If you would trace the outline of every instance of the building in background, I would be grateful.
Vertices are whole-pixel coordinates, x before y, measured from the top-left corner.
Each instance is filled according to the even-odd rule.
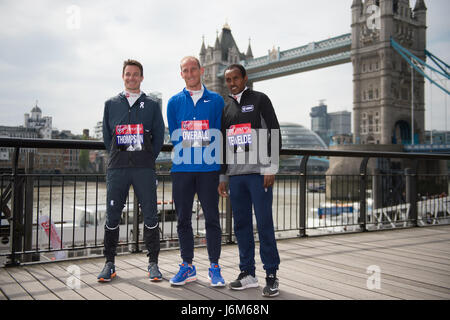
[[[311,121],[311,130],[321,137],[321,138],[327,145],[329,141],[328,134],[328,126],[329,128],[328,119],[327,106],[324,102],[324,100],[320,100],[319,105],[312,108],[310,113]]]
[[[199,56],[201,65],[204,67],[204,73],[202,77],[202,81],[209,90],[219,93],[224,97],[228,96],[229,92],[225,84],[224,80],[217,77],[220,71],[229,65],[235,63],[239,63],[245,60],[253,59],[253,55],[250,43],[247,49],[246,53],[240,51],[231,32],[231,29],[228,23],[224,24],[221,34],[217,33],[214,46],[206,46],[203,38]],[[250,88],[254,87],[251,81],[246,84]]]
[[[425,131],[425,144],[442,145],[446,144],[450,144],[450,131],[433,130],[431,131]]]
[[[325,150],[329,148],[327,146],[318,134],[299,124],[283,122],[280,125],[282,141],[282,149],[298,149],[321,150]],[[280,156],[280,172],[297,172],[300,168],[300,163],[303,157],[301,156]],[[323,173],[328,169],[329,163],[327,159],[316,157],[310,157],[308,161],[307,169],[309,173]]]
[[[48,173],[71,172],[80,172],[79,161],[79,156],[80,150],[57,149],[39,148],[20,148],[19,161],[19,168],[24,168],[27,160],[27,154],[32,153],[34,158],[33,165],[34,172]],[[52,117],[48,116],[43,117],[41,108],[36,103],[30,113],[24,113],[24,126],[0,126],[0,137],[39,139],[81,139],[81,136],[73,134],[68,130],[59,131],[52,128]],[[11,163],[14,153],[14,148],[0,148],[0,168],[11,168]]]
[[[94,128],[94,139],[97,140],[103,141],[103,134],[102,121],[98,121]]]
[[[148,96],[155,100],[158,104],[159,107],[162,113],[162,93],[155,91],[148,93]]]
[[[52,117],[48,116],[42,117],[42,112],[38,105],[38,100],[35,105],[31,111],[31,116],[27,113],[24,114],[24,127],[30,129],[37,129],[39,132],[41,138],[46,139],[52,139]]]
[[[389,43],[391,38],[420,59],[425,62],[426,37],[427,29],[427,9],[423,0],[416,0],[413,8],[408,0],[368,1],[354,0],[351,7],[352,11],[352,42],[353,88],[353,132],[355,144],[373,144],[388,145],[395,144],[404,145],[411,144],[412,140],[417,144],[423,143],[425,127],[425,104],[424,77],[415,72],[414,82],[412,84],[411,68],[401,55],[397,53]],[[378,28],[370,28],[372,16],[367,14],[370,5],[379,5],[381,12]],[[412,126],[411,119],[412,92],[414,92],[414,126]],[[414,136],[411,135],[411,127],[414,127]]]
[[[326,144],[328,146],[336,140],[340,140],[344,136],[351,135],[351,112],[347,111],[341,111],[330,113],[328,113],[327,109],[327,105],[323,102],[326,100],[320,100],[319,105],[312,108],[310,113],[311,121],[311,130],[317,134]],[[340,136],[341,138],[332,139],[335,136]]]
[[[351,134],[351,112],[347,111],[340,111],[336,112],[328,113],[329,124],[329,128],[328,135],[331,138],[337,135],[344,135]]]

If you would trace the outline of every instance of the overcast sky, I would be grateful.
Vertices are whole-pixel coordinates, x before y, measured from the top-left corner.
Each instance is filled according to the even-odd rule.
[[[137,59],[144,64],[144,81],[141,88],[144,92],[159,91],[163,96],[163,113],[166,125],[167,100],[185,86],[179,74],[179,60],[186,55],[199,55],[203,35],[207,45],[214,45],[216,30],[220,32],[224,23],[228,22],[240,51],[246,51],[250,37],[254,57],[264,56],[274,46],[285,50],[351,32],[351,0],[320,0],[234,1],[194,0],[190,1],[116,0],[92,1],[72,0],[50,1],[0,0],[0,125],[23,125],[23,115],[31,110],[37,99],[44,116],[52,116],[54,128],[80,134],[85,127],[92,132],[96,122],[102,120],[104,101],[123,90],[121,75],[123,61],[129,58]],[[296,122],[310,128],[309,110],[321,99],[326,99],[329,112],[345,110],[352,111],[352,65],[348,64],[255,83],[254,89],[265,92],[272,100],[280,121]],[[450,64],[450,0],[428,0],[428,50]],[[432,102],[426,84],[426,129],[446,130],[444,93],[436,88],[432,91]],[[73,6],[80,9],[78,21]],[[450,131],[450,118],[446,127]],[[412,7],[416,0],[411,0]],[[430,101],[433,108],[430,112]]]

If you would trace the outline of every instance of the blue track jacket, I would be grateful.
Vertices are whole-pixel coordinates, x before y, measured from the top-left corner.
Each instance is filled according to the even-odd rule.
[[[220,170],[221,155],[216,153],[216,151],[220,153],[221,146],[219,141],[217,145],[219,149],[213,150],[215,138],[212,134],[208,142],[208,132],[207,128],[221,130],[221,123],[222,111],[224,107],[224,100],[219,94],[208,90],[204,86],[204,93],[195,106],[188,90],[184,89],[179,93],[175,95],[168,101],[167,114],[168,123],[171,140],[174,146],[174,155],[171,172],[208,172]],[[212,164],[210,160],[205,162],[204,154],[209,153],[215,161]],[[190,160],[188,153],[190,150]]]

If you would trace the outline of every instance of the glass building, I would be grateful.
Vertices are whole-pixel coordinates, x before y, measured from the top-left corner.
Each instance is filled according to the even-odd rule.
[[[324,142],[316,133],[307,128],[299,124],[282,122],[280,126],[282,138],[282,149],[301,149],[324,150],[328,149],[327,145]],[[299,171],[302,156],[280,156],[280,173],[295,172]],[[329,162],[327,158],[309,157],[307,169],[309,173],[324,173],[329,167]]]

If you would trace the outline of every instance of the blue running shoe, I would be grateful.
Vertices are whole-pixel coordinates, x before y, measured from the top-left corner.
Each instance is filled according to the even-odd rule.
[[[196,274],[196,270],[194,265],[191,267],[188,266],[188,263],[184,262],[183,263],[178,266],[180,266],[180,270],[179,271],[174,277],[170,279],[170,283],[173,285],[183,285],[187,283],[187,282],[191,282],[197,280]]]
[[[223,277],[221,275],[221,268],[216,264],[211,264],[211,265],[210,269],[209,267],[208,278],[211,282],[211,286],[217,287],[220,286],[225,286],[225,281]]]
[[[116,276],[115,267],[114,263],[112,262],[107,262],[104,267],[100,274],[99,274],[97,278],[99,282],[109,282],[113,278]]]

